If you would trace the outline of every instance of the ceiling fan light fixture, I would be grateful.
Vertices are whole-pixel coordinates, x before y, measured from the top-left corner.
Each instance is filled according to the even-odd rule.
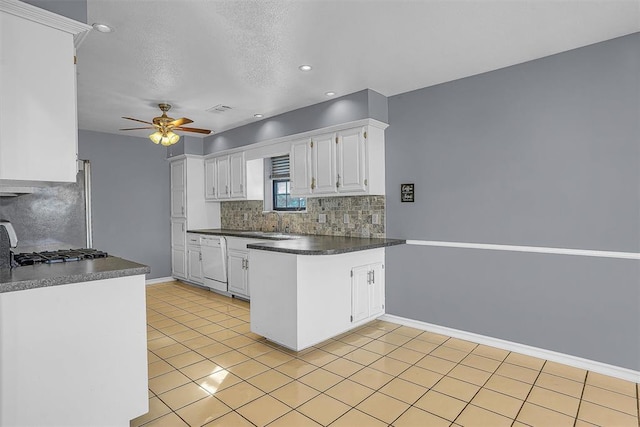
[[[181,136],[171,131],[170,130],[167,134],[166,138],[168,141],[168,145],[172,145],[177,143],[179,141],[180,137]]]
[[[159,131],[157,131],[149,135],[149,139],[155,144],[159,144],[163,136],[161,132]]]
[[[300,71],[307,72],[312,70],[312,66],[311,65],[303,64],[298,67]]]

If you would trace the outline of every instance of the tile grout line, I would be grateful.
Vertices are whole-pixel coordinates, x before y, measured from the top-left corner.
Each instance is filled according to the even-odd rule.
[[[587,379],[589,375],[589,371],[587,371],[585,375],[583,385],[580,396],[578,404],[578,406],[574,420],[573,427],[576,427],[577,421],[578,423],[578,418],[580,413],[580,409],[582,404],[584,393],[584,392],[586,388]]]
[[[516,421],[528,399],[535,386],[535,384],[542,373],[547,362],[547,360],[544,360],[543,364],[540,369],[527,394],[528,395],[522,400],[522,404],[513,419],[512,426]],[[519,421],[517,422],[522,422],[523,424],[527,424],[521,421]],[[549,409],[551,408],[547,408],[545,409]],[[575,424],[575,419],[574,422]]]
[[[508,352],[504,359],[502,360],[500,364],[492,374],[474,394],[469,400],[456,417],[452,422],[453,425],[455,422],[471,403],[471,402],[484,387],[486,385],[493,375],[500,375],[495,373],[504,363],[508,363],[505,361],[512,352]],[[495,413],[504,417],[504,415],[488,409],[482,408],[493,413]],[[515,420],[515,418],[512,419],[512,425]]]

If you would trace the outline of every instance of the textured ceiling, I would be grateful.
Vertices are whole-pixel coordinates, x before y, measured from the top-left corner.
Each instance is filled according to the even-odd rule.
[[[157,102],[169,102],[174,106],[169,115],[176,118],[185,116],[195,120],[191,126],[221,131],[254,121],[255,112],[270,116],[327,100],[326,91],[333,91],[339,96],[368,88],[389,96],[516,64],[635,32],[640,31],[640,2],[633,0],[568,1],[558,0],[467,1],[437,0],[330,1],[326,0],[295,1],[195,0],[88,0],[88,23],[100,22],[111,25],[116,31],[107,35],[92,30],[78,50],[79,128],[114,133],[124,127],[135,127],[135,123],[120,118],[126,116],[149,120],[159,114]],[[223,114],[204,111],[219,103],[233,108]],[[311,64],[314,70],[304,73],[298,70],[300,64]],[[131,131],[128,135],[147,136],[147,131]]]

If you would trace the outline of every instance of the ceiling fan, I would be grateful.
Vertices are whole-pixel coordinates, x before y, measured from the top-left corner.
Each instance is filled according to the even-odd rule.
[[[122,117],[122,118],[139,122],[151,125],[151,126],[144,127],[120,129],[122,131],[145,129],[155,129],[156,131],[149,136],[152,142],[166,146],[173,145],[179,141],[180,136],[173,131],[175,130],[205,134],[210,134],[211,130],[188,127],[182,126],[194,122],[187,118],[173,119],[166,114],[171,108],[171,104],[161,103],[157,105],[163,113],[161,116],[153,118],[152,122],[137,119],[129,117]]]

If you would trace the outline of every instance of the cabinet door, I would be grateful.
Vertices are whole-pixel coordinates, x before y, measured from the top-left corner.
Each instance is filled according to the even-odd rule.
[[[47,11],[34,18],[24,18],[12,13],[12,9],[22,13],[19,2],[0,2],[0,8],[9,12],[0,12],[0,91],[0,179],[38,181],[76,182],[77,162],[77,140],[78,136],[76,100],[76,67],[73,60],[75,53],[72,33],[55,28]],[[43,19],[48,23],[35,22]]]
[[[171,249],[172,259],[172,276],[182,278],[186,278],[186,253],[185,248],[174,247]]]
[[[247,264],[248,254],[244,251],[239,251],[231,249],[228,252],[228,291],[231,293],[245,296],[249,296],[248,291],[248,283]]]
[[[311,143],[309,139],[305,139],[292,143],[290,154],[290,193],[293,195],[306,195],[311,193],[316,182],[312,182],[311,169]]]
[[[185,163],[184,159],[179,161],[175,161],[171,163],[171,217],[178,218],[186,218],[186,174]]]
[[[230,172],[229,170],[230,180],[230,198],[246,198],[246,180],[244,152],[230,154],[229,160]]]
[[[369,266],[359,266],[361,267],[356,267],[351,270],[352,298],[352,308],[351,321],[354,322],[367,318],[369,315],[369,293],[370,271]]]
[[[217,195],[219,199],[227,199],[230,197],[229,178],[229,156],[224,156],[216,159],[217,179]]]
[[[203,283],[202,265],[202,261],[201,252],[199,248],[187,248],[188,270],[188,279],[196,283]]]
[[[337,153],[338,164],[337,183],[339,192],[363,192],[366,190],[365,181],[366,176],[365,169],[365,147],[364,128],[358,128],[350,130],[342,131],[338,133]]]
[[[205,200],[217,200],[216,187],[216,181],[217,175],[216,160],[215,158],[205,159]]]
[[[183,219],[171,220],[171,247],[179,247],[183,249],[186,247],[186,220]]]
[[[315,183],[314,194],[337,193],[336,154],[336,137],[334,133],[316,136],[312,138],[313,147],[312,148],[312,175],[315,179]]]
[[[380,314],[384,312],[384,295],[385,290],[384,281],[384,272],[382,263],[377,263],[369,266],[370,273],[369,298],[369,316],[372,316]]]

